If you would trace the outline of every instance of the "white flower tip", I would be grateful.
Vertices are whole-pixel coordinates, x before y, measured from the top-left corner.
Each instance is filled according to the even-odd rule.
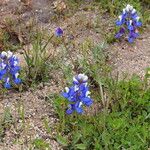
[[[15,59],[16,59],[18,58],[14,55],[11,56]]]
[[[8,58],[12,57],[13,53],[10,51],[7,52],[7,56]]]
[[[124,7],[123,12],[124,15],[126,13],[126,9]]]
[[[75,85],[74,89],[75,91],[75,92],[79,90],[79,87]]]
[[[79,104],[79,107],[81,107],[83,103],[81,101]]]
[[[120,21],[122,20],[122,16],[121,15],[118,17]]]
[[[10,80],[10,79],[9,76],[6,80],[7,84]]]
[[[69,88],[67,87],[65,87],[65,91],[68,93],[69,92]]]
[[[76,82],[78,82],[76,78],[77,77],[73,77],[73,81]]]
[[[130,26],[132,24],[132,20],[130,20]]]
[[[134,8],[131,13],[134,14],[136,11]]]
[[[126,8],[130,7],[130,4],[127,4]]]
[[[130,10],[132,11],[133,10],[133,6],[130,5]]]
[[[140,17],[136,17],[136,20],[139,21]]]
[[[85,85],[86,88],[88,84],[87,82],[83,85]]]
[[[19,74],[20,73],[16,73],[15,76],[15,78],[18,78]]]
[[[86,92],[86,97],[91,97],[88,95],[92,93],[89,91]]]
[[[18,63],[18,61],[14,61],[14,65],[15,67]]]
[[[127,8],[125,8],[128,13],[129,9],[130,5],[128,3],[126,7]]]
[[[4,70],[7,65],[6,64],[2,62],[1,66],[2,70],[3,68]]]
[[[84,77],[84,74],[78,74],[78,78],[81,79]]]
[[[87,81],[88,80],[88,76],[85,75],[83,79],[83,81]]]
[[[5,57],[6,56],[7,58],[7,52],[3,51],[1,53],[2,58],[3,57]]]
[[[132,11],[133,10],[133,6],[132,6],[128,4],[127,4],[126,8],[125,8],[127,12]]]
[[[88,80],[88,76],[87,76],[84,74],[80,74],[79,73],[78,78],[84,81],[87,81]]]

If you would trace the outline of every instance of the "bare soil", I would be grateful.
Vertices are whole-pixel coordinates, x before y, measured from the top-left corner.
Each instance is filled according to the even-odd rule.
[[[145,32],[141,34],[139,39],[135,40],[136,41],[132,44],[127,43],[129,42],[119,42],[112,45],[110,49],[112,54],[111,58],[111,62],[113,65],[113,71],[114,73],[119,72],[121,78],[122,74],[127,74],[130,76],[134,75],[132,74],[137,74],[142,78],[143,78],[146,72],[146,70],[150,65],[150,28],[148,27]]]

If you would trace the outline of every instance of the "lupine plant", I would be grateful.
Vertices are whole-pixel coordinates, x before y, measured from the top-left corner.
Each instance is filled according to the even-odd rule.
[[[68,108],[66,112],[67,114],[71,114],[75,111],[80,114],[83,113],[83,109],[82,107],[83,105],[87,106],[91,106],[93,102],[93,101],[90,97],[90,93],[87,81],[88,81],[88,76],[87,76],[83,74],[79,74],[74,77],[73,78],[73,86],[69,87],[71,88],[66,87],[64,92],[62,94],[63,97],[68,99],[69,103]]]
[[[1,51],[0,58],[0,79],[3,83],[4,81],[4,87],[8,89],[12,88],[11,87],[12,82],[13,83],[15,84],[19,84],[21,83],[21,79],[19,77],[18,79],[20,68],[19,64],[18,66],[19,61],[17,57],[10,51],[7,52],[3,51],[2,53]]]
[[[139,36],[138,27],[142,26],[142,21],[141,23],[140,18],[137,13],[137,11],[133,8],[134,7],[128,4],[126,7],[125,9],[124,7],[122,14],[118,17],[120,18],[116,21],[116,25],[120,27],[119,32],[114,36],[117,38],[119,38],[126,34],[128,34],[128,42],[131,43]]]

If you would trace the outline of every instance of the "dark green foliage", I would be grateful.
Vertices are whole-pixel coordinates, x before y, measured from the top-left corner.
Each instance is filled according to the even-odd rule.
[[[77,116],[65,116],[65,128],[62,132],[64,138],[69,138],[68,139],[63,148],[69,150],[80,149],[84,149],[88,150],[91,149],[100,150],[106,149],[111,150],[124,149],[139,150],[143,150],[148,149],[150,141],[150,100],[150,88],[148,87],[144,88],[144,84],[138,77],[134,77],[128,81],[124,80],[117,82],[116,86],[117,90],[111,91],[111,94],[118,95],[111,106],[106,112],[104,107],[103,111],[96,115],[92,115],[92,111],[90,116],[85,115]],[[114,98],[112,95],[112,99]]]

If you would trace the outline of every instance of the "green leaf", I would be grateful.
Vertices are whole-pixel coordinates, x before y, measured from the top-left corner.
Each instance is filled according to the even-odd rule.
[[[84,150],[86,149],[86,145],[84,144],[76,144],[75,146],[77,149]]]
[[[33,146],[34,145],[36,149],[42,149],[40,150],[50,148],[48,143],[43,140],[45,139],[37,139],[39,138],[35,139],[33,142]]]
[[[76,144],[82,136],[80,133],[75,133],[73,137],[73,143]]]
[[[44,118],[44,125],[46,129],[47,133],[51,133],[51,127],[50,129],[49,124],[47,118]]]
[[[67,139],[64,137],[60,135],[59,134],[56,138],[58,143],[59,143],[64,146],[67,146],[68,144]]]

